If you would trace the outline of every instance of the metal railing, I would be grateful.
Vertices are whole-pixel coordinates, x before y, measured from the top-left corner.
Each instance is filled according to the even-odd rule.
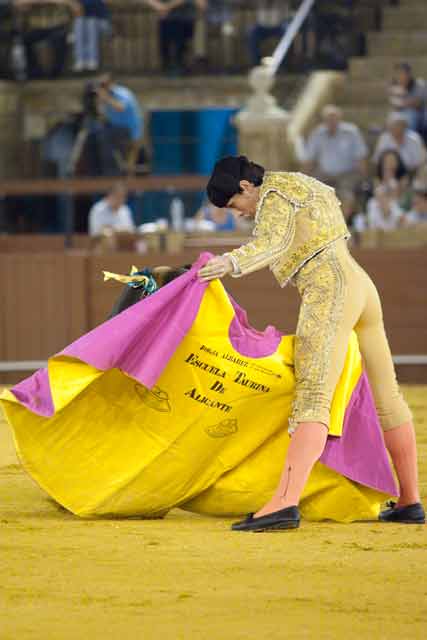
[[[192,43],[189,43],[189,56],[192,60],[193,71],[237,73],[245,71],[251,67],[251,62],[248,44],[248,34],[250,29],[256,23],[256,0],[230,0],[223,3],[225,8],[223,15],[201,14],[197,19]],[[139,2],[129,0],[120,4],[112,2],[112,33],[103,38],[102,66],[118,74],[154,74],[160,69],[158,33],[158,18],[156,13]],[[346,27],[341,29],[340,38],[346,41],[343,46],[348,55],[355,55],[352,29],[359,31],[367,28],[374,29],[379,27],[382,6],[392,0],[372,0],[371,5],[363,4],[355,0],[347,12]],[[31,9],[25,20],[24,30],[37,29],[47,29],[60,25],[68,29],[71,35],[72,25],[72,17],[64,11],[59,11],[51,6],[42,6],[37,9]],[[286,38],[280,46],[287,46],[287,52],[295,35],[300,29],[299,16],[303,16],[301,24],[305,19],[311,7],[306,11],[303,7],[313,4],[313,0],[303,0],[292,25],[287,30]],[[4,68],[4,61],[8,56],[8,33],[15,32],[17,24],[0,25],[1,35],[0,41],[2,74],[8,73]],[[358,11],[362,17],[362,22],[366,25],[363,16],[370,15],[368,28],[357,20],[352,20]],[[274,38],[263,44],[264,52],[271,51]],[[48,47],[41,42],[37,45],[44,58]],[[70,50],[64,73],[69,73],[72,55]],[[278,46],[273,58],[284,60]],[[197,60],[199,56],[204,58],[204,66],[198,67]],[[337,0],[336,5],[343,14],[343,2]]]
[[[294,40],[311,10],[316,0],[303,0],[291,23],[277,46],[269,62],[269,65],[273,74],[275,74],[284,60]]]

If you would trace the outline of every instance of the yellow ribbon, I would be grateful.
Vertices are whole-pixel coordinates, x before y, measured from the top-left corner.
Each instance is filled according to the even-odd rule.
[[[139,270],[136,266],[132,266],[130,273],[130,275],[126,275],[116,274],[111,272],[105,271],[102,272],[104,277],[104,282],[110,279],[126,284],[130,283],[139,282],[147,285],[149,281],[148,277],[144,275],[135,275]]]

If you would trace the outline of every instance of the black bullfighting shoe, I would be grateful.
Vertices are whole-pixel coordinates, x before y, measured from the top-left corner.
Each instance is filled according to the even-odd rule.
[[[416,503],[402,507],[396,507],[396,503],[391,501],[386,504],[389,508],[379,513],[379,520],[383,522],[391,522],[409,524],[425,524],[425,512],[422,503]]]
[[[264,516],[253,518],[254,514],[250,513],[244,520],[234,523],[231,528],[235,531],[251,531],[256,532],[273,531],[298,528],[300,523],[300,514],[297,506],[291,506],[278,511],[273,512]]]

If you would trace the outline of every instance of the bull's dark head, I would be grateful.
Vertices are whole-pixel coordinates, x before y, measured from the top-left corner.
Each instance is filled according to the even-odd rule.
[[[123,289],[119,297],[113,306],[112,310],[107,319],[109,319],[117,315],[124,310],[143,299],[153,294],[159,289],[183,274],[191,268],[191,265],[185,265],[181,267],[160,266],[152,268],[146,268],[137,272],[137,274],[146,276],[146,280],[141,283],[133,283],[125,284]]]

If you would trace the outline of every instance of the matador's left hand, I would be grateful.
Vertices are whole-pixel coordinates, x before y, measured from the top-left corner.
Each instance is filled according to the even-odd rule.
[[[225,276],[233,271],[233,266],[231,261],[228,256],[215,256],[209,260],[204,267],[201,268],[198,272],[198,276],[202,282],[207,282],[211,280]]]

